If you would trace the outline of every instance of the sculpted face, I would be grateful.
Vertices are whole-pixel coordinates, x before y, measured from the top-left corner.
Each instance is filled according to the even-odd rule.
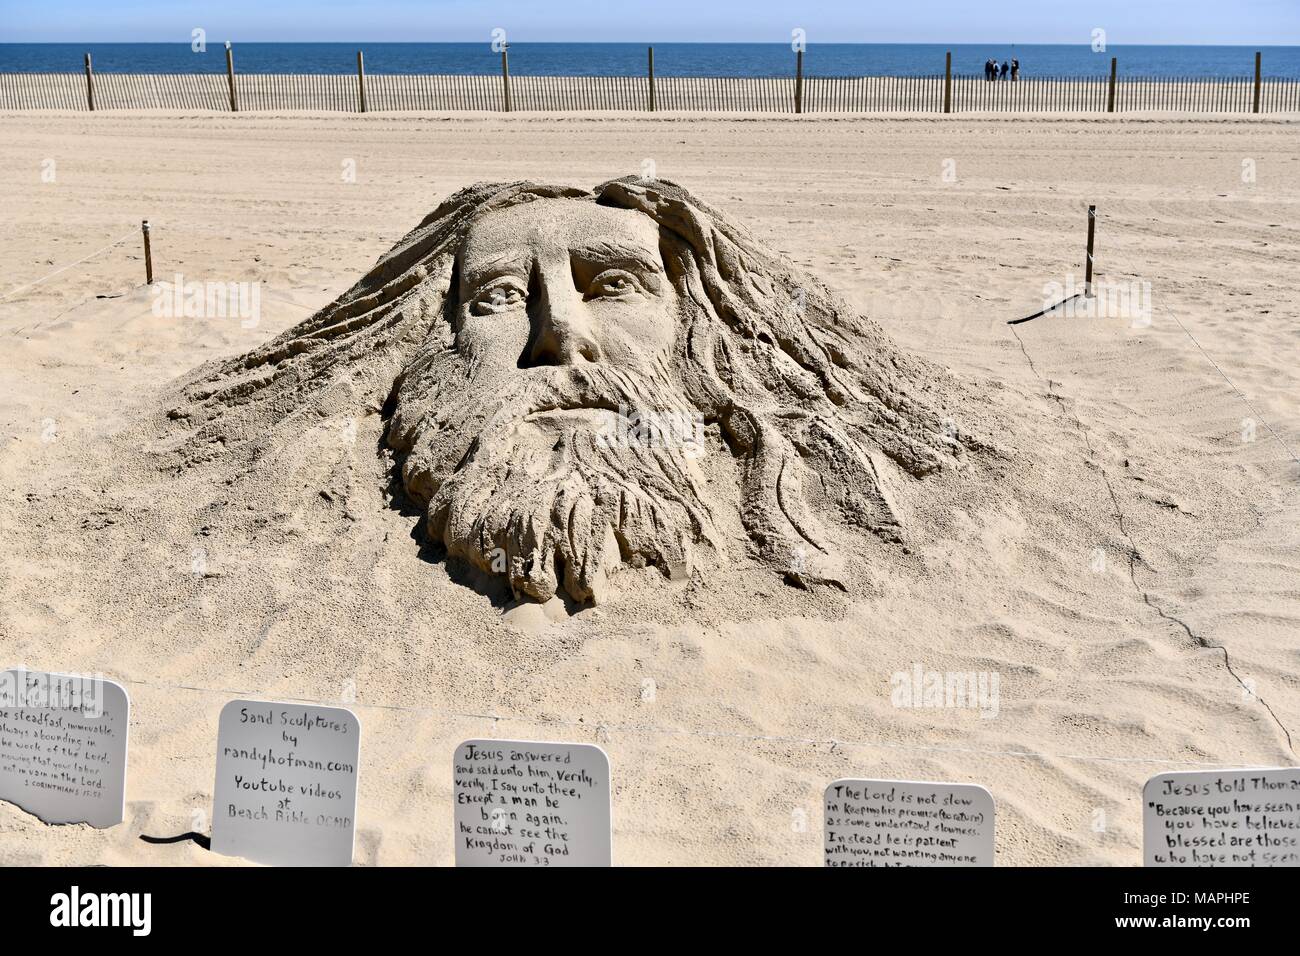
[[[676,335],[676,292],[665,276],[659,248],[659,226],[637,211],[563,200],[540,200],[487,214],[470,227],[460,258],[457,349],[482,369],[482,375],[518,376],[521,369],[600,365],[643,376],[667,356]]]
[[[402,469],[405,487],[428,505],[427,532],[453,555],[508,579],[515,593],[546,601],[560,589],[578,601],[601,600],[608,572],[620,563],[657,566],[671,577],[687,571],[691,544],[709,537],[707,514],[698,497],[698,477],[684,441],[627,441],[629,420],[698,421],[670,367],[680,322],[680,295],[664,269],[658,223],[638,211],[564,199],[541,199],[486,213],[471,223],[459,252],[451,342],[416,362],[401,387],[390,443],[408,452]]]

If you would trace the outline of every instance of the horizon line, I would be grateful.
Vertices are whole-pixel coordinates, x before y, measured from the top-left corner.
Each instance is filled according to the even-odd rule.
[[[939,46],[984,45],[1089,47],[1089,41],[1068,42],[1007,40],[965,40],[952,43],[929,40],[907,41],[862,41],[807,42],[807,47],[822,46],[913,46],[922,45]],[[719,40],[513,40],[510,45],[690,45],[694,44],[788,46],[791,41]],[[357,44],[436,45],[491,44],[491,39],[478,38],[471,40],[295,40],[222,39],[211,41],[217,47],[224,43],[325,44],[353,45]],[[1108,43],[1107,48],[1143,46],[1204,47],[1228,47],[1252,49],[1298,49],[1300,43],[1216,43],[1196,41],[1131,42]],[[0,46],[17,45],[73,45],[84,44],[157,45],[164,46],[179,45],[190,46],[189,40],[0,40]]]

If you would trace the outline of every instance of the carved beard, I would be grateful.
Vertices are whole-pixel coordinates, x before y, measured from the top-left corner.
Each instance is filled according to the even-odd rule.
[[[716,547],[716,536],[692,458],[703,450],[702,420],[684,402],[661,361],[647,377],[600,365],[538,367],[491,375],[453,351],[441,351],[409,369],[400,388],[387,442],[404,457],[401,479],[408,494],[426,506],[426,536],[444,545],[448,553],[487,572],[505,575],[514,593],[545,602],[561,590],[577,602],[605,600],[608,573],[621,562],[634,566],[653,565],[673,579],[687,574],[693,563],[693,546],[702,543]]]

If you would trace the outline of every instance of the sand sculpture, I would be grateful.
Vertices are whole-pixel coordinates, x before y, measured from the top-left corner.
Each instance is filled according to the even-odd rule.
[[[196,434],[251,435],[278,427],[312,404],[328,404],[335,384],[346,379],[350,395],[372,393],[386,418],[381,450],[391,458],[393,492],[424,513],[422,535],[447,556],[506,579],[518,599],[601,602],[619,566],[654,567],[672,579],[705,571],[714,562],[754,557],[800,587],[838,581],[837,525],[850,525],[898,542],[906,524],[888,490],[892,482],[915,481],[984,446],[952,427],[936,370],[899,352],[880,329],[677,184],[629,177],[586,189],[527,183],[474,185],[451,196],[392,249],[348,292],[298,326],[242,357],[203,369],[186,387],[186,405],[173,414],[203,425]]]

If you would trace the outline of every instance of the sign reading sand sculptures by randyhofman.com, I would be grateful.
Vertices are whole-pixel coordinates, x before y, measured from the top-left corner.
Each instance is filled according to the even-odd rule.
[[[456,866],[610,866],[612,858],[610,777],[608,757],[600,747],[589,744],[476,739],[463,742],[453,754],[455,854]]]
[[[130,699],[120,685],[97,676],[56,674],[19,668],[0,672],[0,798],[16,805],[49,824],[86,823],[103,829],[123,821]]]
[[[212,851],[271,865],[350,865],[353,855],[360,729],[357,717],[345,708],[235,699],[224,707],[219,718],[216,780],[214,789]]]
[[[1145,866],[1161,867],[1300,867],[1300,768],[1282,768],[1164,773],[1150,778],[1143,789],[1143,838]]]
[[[994,803],[990,792],[978,785],[913,781],[842,779],[829,784],[825,792],[824,862],[826,866],[899,867],[993,866],[994,859]]]

